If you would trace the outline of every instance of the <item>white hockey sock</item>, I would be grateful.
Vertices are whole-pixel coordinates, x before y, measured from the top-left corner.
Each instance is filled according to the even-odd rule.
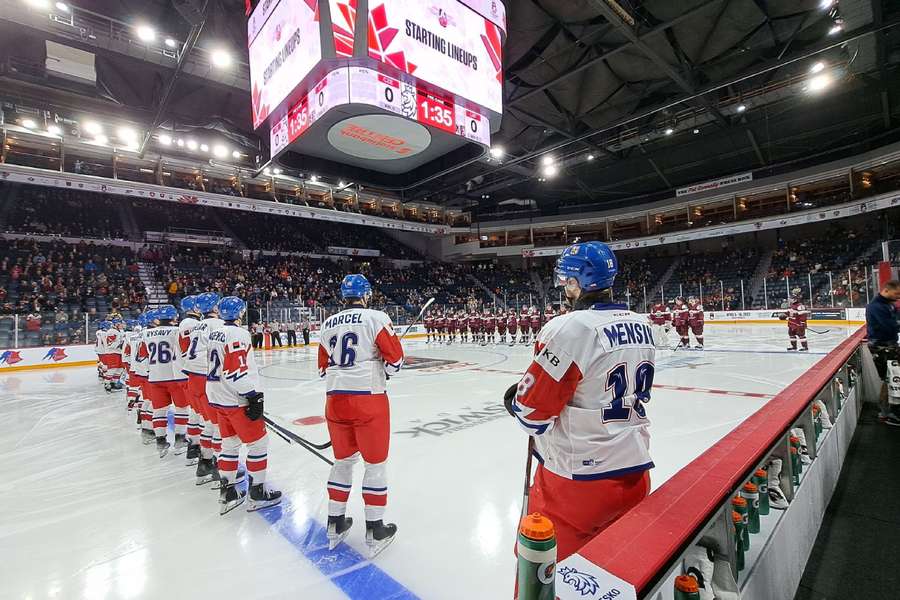
[[[152,414],[152,424],[154,433],[157,438],[166,436],[167,432],[167,407],[163,407],[161,408],[154,408]]]
[[[217,465],[218,470],[223,479],[230,483],[235,482],[238,466],[238,462],[241,443],[238,436],[234,435],[222,440],[222,448],[218,458]]]
[[[201,453],[201,457],[205,459],[209,459],[213,457],[213,449],[212,445],[213,433],[213,426],[212,422],[204,419],[203,422],[203,429],[199,439],[200,439]]]
[[[336,460],[331,470],[327,483],[327,490],[329,498],[329,516],[341,516],[345,514],[346,510],[346,505],[352,486],[352,473],[354,464],[360,459],[360,453],[355,453],[349,457]]]
[[[254,485],[266,482],[267,466],[268,435],[266,433],[262,438],[252,443],[247,445],[247,450],[246,465],[248,474],[252,477],[252,483]]]
[[[365,508],[365,516],[367,521],[376,521],[382,519],[387,502],[387,487],[386,462],[374,464],[365,463],[365,472],[363,481],[362,492]]]
[[[187,427],[187,438],[192,445],[199,444],[200,437],[202,430],[201,421],[202,417],[192,408],[190,408],[190,414]]]

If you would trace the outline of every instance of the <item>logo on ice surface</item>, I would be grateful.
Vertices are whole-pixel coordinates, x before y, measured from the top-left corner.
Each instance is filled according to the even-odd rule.
[[[47,354],[44,356],[42,360],[51,360],[55,362],[58,362],[67,358],[67,356],[64,348],[59,348],[55,347],[48,350]]]
[[[0,364],[14,365],[19,362],[23,360],[19,352],[15,351],[8,350],[0,353]]]
[[[594,576],[587,573],[580,572],[576,569],[569,567],[564,567],[559,570],[559,575],[561,575],[563,583],[571,586],[583,596],[595,594],[599,589],[599,584]]]

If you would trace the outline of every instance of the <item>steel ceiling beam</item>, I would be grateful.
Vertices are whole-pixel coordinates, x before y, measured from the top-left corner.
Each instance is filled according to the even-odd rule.
[[[665,60],[642,39],[636,34],[635,30],[626,23],[622,19],[612,7],[603,0],[588,0],[589,4],[594,6],[602,14],[643,54],[683,91],[689,94],[695,94],[695,87],[670,64]],[[694,98],[714,115],[717,121],[722,125],[727,127],[730,123],[709,100],[702,96]]]
[[[208,0],[203,5],[201,12],[203,16],[201,20],[192,26],[179,58],[177,64],[160,101],[152,123],[146,132],[142,140],[137,154],[143,158],[148,143],[152,136],[152,132],[161,124],[173,92],[190,54],[196,45],[206,21]]]
[[[616,47],[587,62],[572,68],[550,81],[529,90],[516,97],[510,98],[507,102],[507,106],[513,106],[547,89],[552,87],[585,70],[610,58],[631,47],[634,44],[631,41]],[[709,0],[670,20],[637,37],[641,41],[661,33],[683,21],[692,17],[709,7],[726,0]]]

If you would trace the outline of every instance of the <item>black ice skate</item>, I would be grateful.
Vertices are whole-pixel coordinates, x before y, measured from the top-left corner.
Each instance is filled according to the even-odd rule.
[[[141,432],[143,445],[148,445],[153,443],[156,439],[154,433],[152,429],[142,429]]]
[[[175,437],[174,447],[173,451],[175,455],[179,455],[184,454],[187,450],[187,442],[185,434],[177,434],[176,432]]]
[[[186,457],[186,466],[192,466],[198,464],[200,456],[200,444],[189,444],[187,448]]]
[[[797,351],[797,348],[795,347],[789,347],[786,349],[788,352],[792,352]]]
[[[328,516],[327,539],[328,537],[329,550],[333,550],[338,545],[346,538],[353,523],[353,519],[342,516]]]
[[[156,448],[158,452],[161,459],[165,457],[168,453],[170,445],[165,436],[161,436],[156,438]]]
[[[218,481],[220,477],[214,458],[205,459],[201,457],[197,464],[195,485],[200,486],[214,481]]]
[[[224,515],[241,505],[245,501],[246,492],[237,488],[235,482],[224,486],[220,493],[220,515]]]
[[[253,484],[252,476],[250,479],[249,491],[250,501],[247,508],[248,513],[274,506],[281,503],[282,495],[281,491],[266,489],[263,483]]]
[[[797,351],[802,352],[807,352],[809,351],[808,347],[802,347]]]
[[[370,553],[369,557],[374,558],[388,546],[393,540],[397,531],[397,525],[392,523],[385,525],[381,520],[376,521],[366,521],[366,542]]]
[[[220,475],[216,465],[216,472],[219,477],[216,477],[215,481],[211,489],[216,490],[221,490],[225,484],[225,480]],[[243,482],[246,476],[246,471],[239,466],[235,478],[235,482],[239,484]]]

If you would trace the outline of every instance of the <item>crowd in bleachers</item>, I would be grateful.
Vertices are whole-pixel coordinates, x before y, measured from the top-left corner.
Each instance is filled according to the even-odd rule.
[[[4,229],[11,232],[32,234],[103,239],[121,239],[125,237],[117,210],[117,203],[127,200],[108,195],[61,188],[49,188],[20,185],[15,190],[16,197],[7,216]],[[16,184],[0,183],[0,191],[5,186],[15,186]]]

